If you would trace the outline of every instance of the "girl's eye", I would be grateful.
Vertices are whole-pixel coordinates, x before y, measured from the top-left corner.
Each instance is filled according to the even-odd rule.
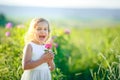
[[[46,31],[49,29],[44,29]]]
[[[41,29],[43,28],[38,28],[37,31],[42,31],[40,30],[48,31],[48,29],[47,28]]]
[[[41,30],[39,27],[37,30]]]

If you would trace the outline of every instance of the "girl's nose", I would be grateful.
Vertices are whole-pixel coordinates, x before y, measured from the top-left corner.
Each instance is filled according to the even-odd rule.
[[[46,31],[42,30],[41,29],[41,33],[44,33]]]

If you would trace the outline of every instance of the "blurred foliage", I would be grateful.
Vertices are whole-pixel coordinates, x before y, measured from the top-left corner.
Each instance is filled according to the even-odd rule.
[[[5,25],[7,22],[7,20],[4,14],[0,13],[0,26],[5,26]]]
[[[52,26],[54,27],[52,30],[52,37],[54,37],[54,42],[58,45],[52,49],[55,51],[55,59],[56,68],[52,73],[52,79],[55,80],[115,80],[119,79],[118,75],[120,74],[119,71],[120,70],[118,67],[120,64],[119,60],[120,50],[120,26],[118,25],[116,25],[116,27],[93,28],[69,28],[71,29],[66,31],[64,30],[66,29],[62,28],[57,29],[57,26]],[[20,79],[23,72],[22,68],[21,67],[22,54],[22,50],[24,46],[24,35],[26,31],[28,26],[29,22],[24,25],[27,26],[27,27],[22,28],[15,26],[9,29],[8,29],[1,27],[0,28],[0,79],[5,80],[18,80]],[[5,32],[8,31],[11,33],[10,36],[5,36]]]
[[[55,32],[53,32],[53,35],[57,37],[54,41],[59,44],[57,48],[57,54],[55,57],[55,61],[58,68],[60,68],[64,75],[68,76],[63,78],[65,79],[62,80],[93,80],[94,76],[91,75],[91,71],[89,70],[93,70],[93,73],[96,73],[98,70],[100,66],[102,66],[101,70],[104,71],[102,75],[101,73],[97,74],[97,77],[100,77],[100,80],[105,80],[102,78],[104,77],[105,79],[106,80],[112,80],[114,79],[113,77],[111,78],[111,75],[111,73],[105,72],[106,70],[110,71],[111,66],[114,70],[115,66],[112,66],[113,62],[117,62],[119,66],[118,58],[114,56],[118,56],[120,55],[119,51],[120,45],[119,43],[120,39],[120,32],[119,34],[120,27],[106,27],[104,28],[88,28],[84,29],[72,28],[70,34],[66,34],[64,33],[64,29],[60,30],[60,29]],[[110,76],[108,76],[112,79],[107,78],[105,78],[104,75],[106,76],[110,75]],[[118,72],[117,74],[115,73],[112,74],[112,76],[113,75],[117,76]],[[120,70],[118,69],[117,69],[117,72]],[[103,54],[103,56],[100,55]],[[99,76],[103,75],[102,76],[102,77]],[[99,79],[94,79],[97,80]],[[117,79],[114,80],[117,80],[118,78]],[[104,74],[105,73],[107,74]]]

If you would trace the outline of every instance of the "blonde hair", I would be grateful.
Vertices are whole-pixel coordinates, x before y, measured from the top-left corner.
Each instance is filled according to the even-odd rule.
[[[49,22],[45,19],[43,18],[36,18],[32,19],[32,20],[30,24],[29,28],[26,34],[25,35],[25,39],[24,37],[25,44],[26,44],[33,40],[34,38],[34,33],[35,27],[36,27],[38,23],[42,22],[46,22],[48,25],[48,32],[50,32]]]

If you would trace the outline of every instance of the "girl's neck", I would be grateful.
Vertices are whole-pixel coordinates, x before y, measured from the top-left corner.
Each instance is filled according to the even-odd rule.
[[[34,40],[31,41],[34,42],[36,44],[40,45],[44,45],[46,43],[42,42],[41,42]]]

